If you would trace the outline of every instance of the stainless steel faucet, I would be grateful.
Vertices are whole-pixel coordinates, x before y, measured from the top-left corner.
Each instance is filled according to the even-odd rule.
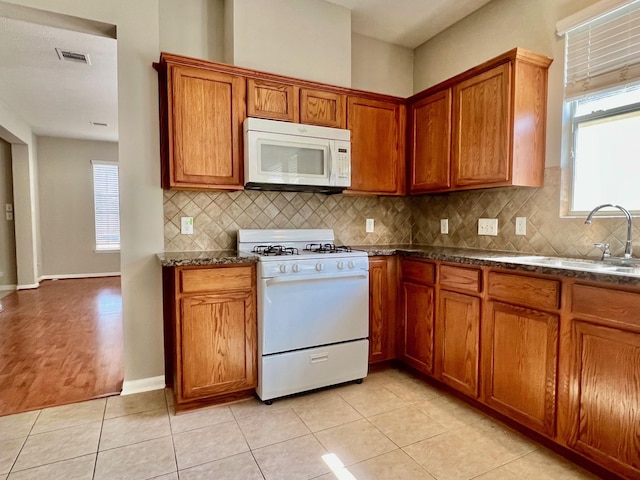
[[[610,207],[619,209],[625,216],[627,220],[627,237],[626,241],[625,248],[624,258],[632,258],[632,217],[630,213],[627,209],[623,207],[618,205],[608,204],[604,204],[596,207],[589,213],[585,221],[585,224],[591,224],[593,215],[598,211],[603,208]]]

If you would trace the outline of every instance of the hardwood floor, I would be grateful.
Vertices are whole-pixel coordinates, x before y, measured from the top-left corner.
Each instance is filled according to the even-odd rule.
[[[0,416],[56,405],[60,405],[119,393],[122,386],[123,372],[122,319],[120,277],[95,278],[43,281],[38,289],[15,291],[1,300],[4,311],[0,312]]]

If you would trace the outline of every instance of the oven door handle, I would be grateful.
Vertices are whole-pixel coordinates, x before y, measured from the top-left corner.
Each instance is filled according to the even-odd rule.
[[[266,286],[270,285],[286,283],[292,283],[301,281],[335,280],[349,278],[361,278],[366,279],[368,276],[368,271],[363,271],[359,272],[348,272],[344,274],[325,274],[295,275],[279,277],[266,278]]]

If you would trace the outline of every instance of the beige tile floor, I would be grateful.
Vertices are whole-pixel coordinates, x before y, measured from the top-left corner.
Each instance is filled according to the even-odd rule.
[[[270,407],[254,400],[227,406],[213,407],[175,416],[163,390],[124,397],[112,397],[0,418],[0,480],[54,479],[143,479],[190,480],[203,479],[278,480],[282,479],[355,480],[375,479],[440,480],[527,480],[595,479],[591,475],[459,401],[398,370],[387,370],[369,375],[361,385],[353,384],[276,401]]]

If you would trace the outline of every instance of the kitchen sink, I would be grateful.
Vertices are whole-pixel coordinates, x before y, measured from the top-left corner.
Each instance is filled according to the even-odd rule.
[[[492,257],[491,259],[500,262],[553,267],[563,269],[589,271],[627,275],[636,275],[640,276],[640,259],[611,258],[603,260],[596,260],[558,257],[540,256],[517,256]]]

